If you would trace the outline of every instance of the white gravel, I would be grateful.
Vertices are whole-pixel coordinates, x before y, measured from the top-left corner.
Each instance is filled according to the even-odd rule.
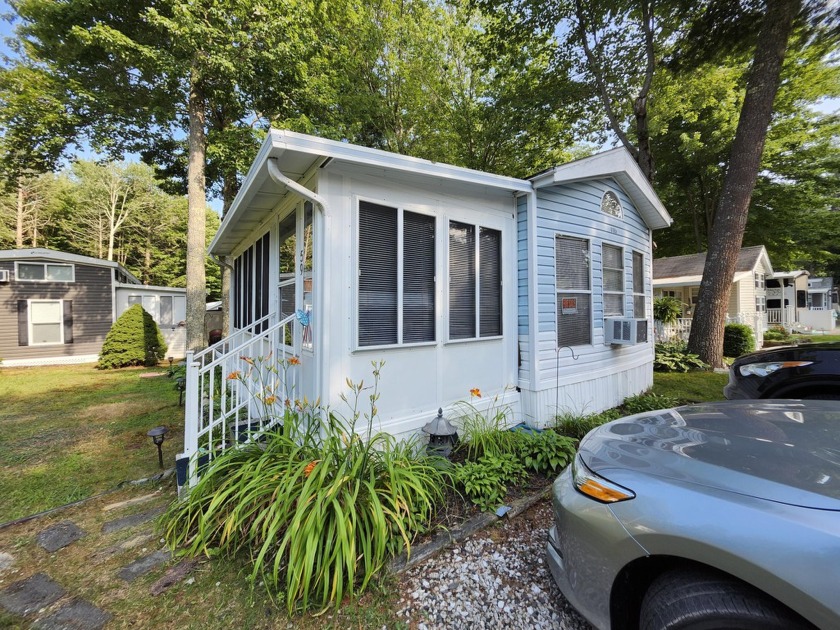
[[[592,627],[574,611],[560,593],[551,576],[545,558],[546,535],[551,522],[551,510],[547,501],[541,501],[524,513],[478,533],[465,541],[406,571],[401,581],[402,596],[398,605],[398,616],[418,630],[462,628],[489,629],[545,629],[588,630]]]

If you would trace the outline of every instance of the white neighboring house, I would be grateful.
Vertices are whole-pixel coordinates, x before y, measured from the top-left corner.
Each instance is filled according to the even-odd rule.
[[[182,465],[203,449],[214,451],[240,439],[242,428],[260,428],[273,421],[253,393],[228,375],[248,368],[240,357],[268,356],[286,366],[274,378],[278,398],[318,400],[335,410],[345,411],[346,380],[371,382],[371,361],[382,361],[377,427],[398,436],[413,435],[442,408],[449,412],[458,401],[469,400],[473,387],[482,390],[475,406],[506,405],[513,420],[543,426],[561,409],[599,411],[647,389],[652,384],[651,285],[651,230],[669,226],[671,219],[626,150],[617,149],[546,171],[526,181],[285,131],[271,130],[209,249],[211,254],[233,260],[230,329],[223,342],[187,357],[186,426]]]
[[[820,331],[825,333],[832,331],[835,325],[835,317],[832,306],[833,278],[812,278],[805,269],[785,272],[776,272],[768,282],[768,321],[770,325],[779,325],[789,330],[804,332]]]
[[[768,298],[767,279],[773,276],[773,270],[764,245],[741,248],[733,277],[726,317],[728,323],[743,323],[751,326],[755,334],[757,346],[761,347],[764,332],[767,327],[766,315]],[[653,259],[653,284],[655,297],[669,296],[680,300],[684,306],[682,316],[675,325],[667,327],[662,332],[666,338],[676,336],[687,340],[690,329],[706,258],[706,253]]]
[[[158,325],[167,344],[167,356],[180,358],[185,356],[186,342],[186,330],[185,326],[186,314],[186,289],[169,287],[116,283],[115,296],[118,316],[134,304],[140,304],[153,318]]]

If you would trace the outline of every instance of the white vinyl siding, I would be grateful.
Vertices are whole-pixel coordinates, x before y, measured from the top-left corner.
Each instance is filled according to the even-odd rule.
[[[435,217],[368,202],[362,200],[359,205],[358,288],[358,345],[362,347],[431,342],[435,341]]]
[[[63,300],[29,300],[29,345],[63,344]]]
[[[623,251],[620,247],[604,244],[602,248],[604,316],[624,316],[625,290]]]
[[[557,334],[558,346],[571,346],[592,344],[592,302],[590,272],[590,245],[588,240],[558,235],[555,240],[555,258],[557,325]]]

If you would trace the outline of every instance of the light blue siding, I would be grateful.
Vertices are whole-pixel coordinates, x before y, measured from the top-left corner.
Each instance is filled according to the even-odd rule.
[[[528,227],[527,204],[527,197],[523,195],[517,199],[517,259],[518,281],[518,331],[520,336],[528,335],[528,248],[527,231]]]

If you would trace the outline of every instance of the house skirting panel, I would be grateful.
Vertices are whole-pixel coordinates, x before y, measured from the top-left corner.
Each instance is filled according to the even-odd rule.
[[[580,381],[571,383],[567,381],[559,386],[549,386],[537,391],[522,388],[520,395],[523,420],[531,426],[542,428],[552,425],[556,416],[562,414],[586,415],[599,412],[620,405],[627,397],[641,393],[649,389],[653,383],[652,371],[649,362],[642,365],[600,376],[582,375]]]
[[[94,363],[98,361],[98,354],[91,355],[82,355],[54,357],[45,357],[9,360],[4,360],[0,363],[0,367],[28,367],[52,365],[60,365],[90,363]]]

